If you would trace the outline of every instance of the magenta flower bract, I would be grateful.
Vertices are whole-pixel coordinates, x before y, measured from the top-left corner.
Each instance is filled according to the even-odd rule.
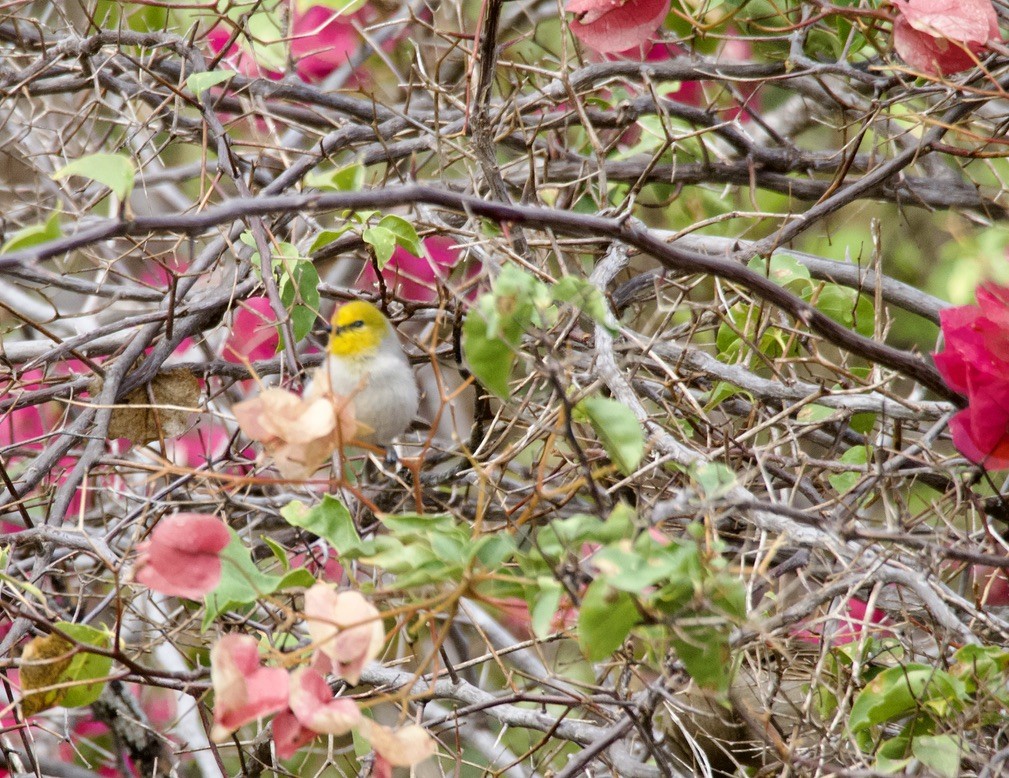
[[[949,308],[941,312],[940,319],[945,342],[945,351],[934,355],[936,367],[949,387],[967,397],[969,405],[952,417],[949,424],[955,446],[967,458],[990,469],[1009,469],[1009,289],[986,283],[976,290],[978,305]]]
[[[322,80],[347,61],[362,39],[349,19],[353,16],[341,15],[323,6],[313,6],[302,13],[295,9],[289,42],[291,59],[299,78],[305,82],[314,83]],[[256,59],[252,51],[239,40],[228,49],[223,60],[227,66],[243,75],[251,77],[264,77],[276,80],[281,78],[282,74],[262,66]],[[207,41],[215,54],[220,53],[232,38],[231,32],[223,25],[208,32]]]
[[[570,23],[570,30],[583,44],[599,52],[621,52],[646,43],[661,24],[669,10],[671,0],[568,0],[565,10],[576,15]]]

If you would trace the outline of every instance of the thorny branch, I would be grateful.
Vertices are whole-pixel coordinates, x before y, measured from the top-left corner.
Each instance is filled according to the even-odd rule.
[[[397,626],[384,666],[368,668],[357,698],[398,704],[403,717],[433,724],[446,749],[481,765],[476,773],[672,776],[720,768],[704,731],[726,716],[733,741],[759,743],[761,756],[730,749],[731,762],[833,766],[855,774],[873,764],[843,729],[862,665],[838,688],[834,720],[789,696],[791,730],[776,720],[786,668],[802,671],[805,685],[828,684],[828,651],[803,647],[799,627],[830,623],[854,595],[886,611],[887,631],[913,661],[938,660],[955,644],[1005,644],[1009,623],[985,606],[972,567],[1009,568],[999,485],[955,455],[945,424],[962,403],[930,363],[942,301],[929,274],[946,246],[1006,221],[1006,66],[1001,53],[985,61],[986,74],[916,83],[882,51],[865,61],[807,51],[837,15],[870,46],[883,21],[869,8],[794,13],[793,27],[752,36],[782,52],[727,55],[735,31],[706,36],[701,18],[657,61],[590,61],[541,33],[558,15],[554,2],[486,3],[415,3],[395,16],[380,2],[355,18],[354,49],[323,84],[241,70],[197,96],[187,80],[213,64],[211,4],[190,3],[191,26],[138,32],[97,13],[101,3],[53,4],[36,19],[29,3],[8,3],[0,13],[0,142],[4,240],[56,215],[62,231],[0,252],[0,509],[5,526],[0,670],[18,669],[24,640],[59,621],[102,624],[121,637],[112,677],[171,694],[205,776],[238,754],[257,771],[273,760],[268,739],[212,746],[204,733],[209,682],[199,610],[151,595],[129,579],[137,545],[167,512],[200,510],[225,516],[259,563],[279,550],[315,564],[331,551],[279,514],[294,499],[315,503],[332,485],[324,473],[304,484],[284,483],[238,431],[231,408],[266,385],[297,386],[322,359],[319,327],[298,342],[284,275],[267,271],[290,245],[319,272],[323,319],[339,301],[361,296],[381,304],[406,339],[425,394],[424,425],[408,442],[425,467],[418,482],[390,471],[369,475],[361,493],[388,512],[412,510],[416,487],[426,507],[466,521],[476,535],[508,532],[521,547],[547,522],[625,502],[633,505],[642,529],[685,538],[688,524],[702,525],[706,547],[745,583],[749,618],[731,636],[743,684],[714,714],[675,658],[623,651],[574,675],[569,623],[537,637],[504,600],[463,599],[460,611],[427,611],[399,596],[378,570],[349,563],[345,579],[374,584]],[[552,286],[571,275],[592,283],[616,327],[566,306],[523,334],[508,402],[471,396],[459,331],[468,312],[508,265]],[[387,269],[376,282],[374,248],[353,216],[373,209],[408,219],[421,235],[451,239],[453,261],[414,290]],[[108,438],[116,414],[173,365],[203,382],[185,434],[136,444]],[[620,401],[645,430],[646,453],[634,472],[618,473],[575,408],[593,393]],[[59,739],[77,742],[78,710],[32,741],[20,720],[0,734],[0,764],[54,774]],[[67,162],[95,152],[123,153],[138,170],[132,194],[121,204],[97,180],[51,178]],[[287,593],[221,614],[220,624],[284,641],[298,597]],[[565,592],[558,618],[597,571],[576,548],[555,576]],[[707,493],[693,473],[709,464],[726,468],[734,480],[722,493]],[[884,218],[883,262],[871,263],[866,213]],[[330,192],[318,175],[358,165],[360,184]],[[379,530],[364,500],[351,504],[357,526],[369,538]],[[977,736],[978,753],[997,752],[1005,733],[994,725]],[[356,771],[348,743],[336,743],[333,764]],[[779,729],[758,733],[751,705]],[[771,258],[795,262],[784,282]],[[351,229],[317,245],[321,233]]]

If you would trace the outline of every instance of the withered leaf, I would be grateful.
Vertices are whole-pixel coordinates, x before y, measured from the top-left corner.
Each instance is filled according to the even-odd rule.
[[[71,663],[73,646],[69,641],[57,634],[51,634],[46,636],[35,637],[24,647],[21,658],[20,679],[23,695],[21,702],[23,717],[28,717],[59,705],[68,692],[68,688],[50,688],[65,680],[64,675]]]
[[[194,407],[197,403],[200,393],[199,381],[190,371],[180,368],[170,368],[156,375],[148,386],[141,386],[127,395],[113,411],[108,430],[108,439],[126,438],[137,444],[176,437],[184,433],[188,427],[190,412],[178,409]]]

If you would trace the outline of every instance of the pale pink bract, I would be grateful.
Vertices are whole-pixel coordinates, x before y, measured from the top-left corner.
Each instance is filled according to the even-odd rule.
[[[996,13],[991,0],[893,0],[898,12],[894,25],[894,48],[903,60],[916,69],[928,74],[939,76],[952,74],[974,67],[976,56],[982,52],[989,41],[1001,39]]]
[[[260,660],[257,641],[251,636],[229,634],[222,637],[211,649],[211,678],[215,694],[214,707],[214,726],[211,735],[214,742],[219,742],[244,725],[267,715],[288,709],[288,674],[283,668],[263,668]]]
[[[192,513],[179,513],[161,519],[151,534],[150,539],[138,547],[139,555],[135,577],[138,582],[163,594],[198,600],[217,586],[221,575],[220,553],[231,539],[227,527],[217,516]]]

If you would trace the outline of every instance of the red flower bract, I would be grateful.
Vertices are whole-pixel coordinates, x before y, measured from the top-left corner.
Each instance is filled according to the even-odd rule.
[[[971,55],[980,53],[989,41],[1000,38],[996,14],[991,0],[893,0],[899,13],[894,23],[894,48],[909,65],[928,74],[939,75],[956,73],[974,67],[975,59]]]
[[[576,15],[569,25],[573,33],[586,46],[603,53],[623,51],[644,44],[652,35],[665,18],[670,6],[670,0],[568,0],[565,10]]]
[[[945,340],[945,350],[935,355],[936,366],[950,388],[967,396],[969,405],[950,420],[953,441],[959,451],[970,460],[992,469],[1009,469],[1009,315],[1009,289],[988,284],[977,289],[978,305],[950,308],[940,312],[941,326]]]

